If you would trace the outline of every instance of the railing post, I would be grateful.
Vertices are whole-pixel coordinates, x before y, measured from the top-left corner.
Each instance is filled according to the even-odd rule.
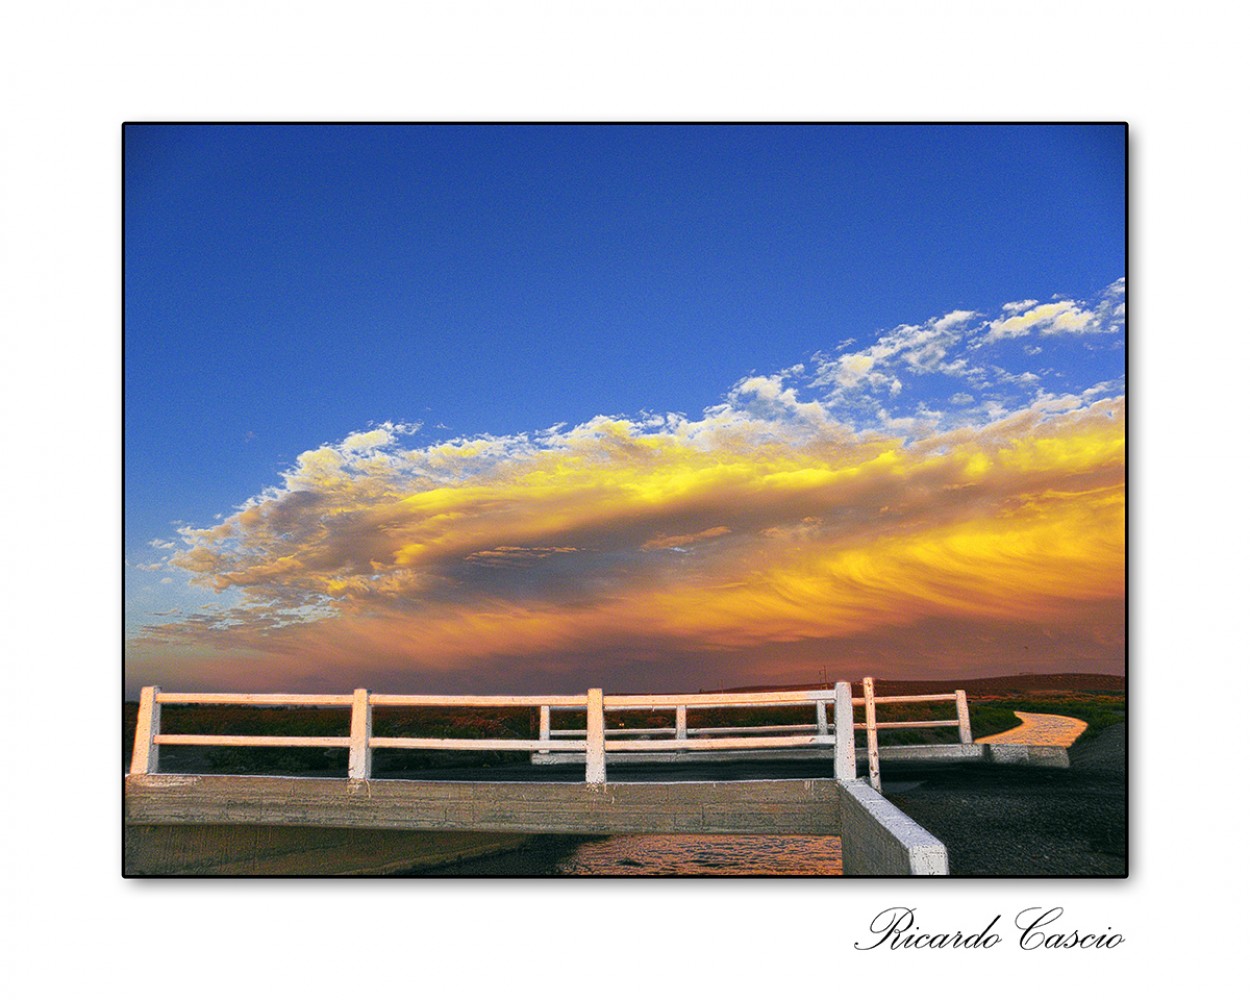
[[[676,717],[675,721],[676,739],[681,740],[687,739],[687,734],[688,730],[687,723],[687,707],[683,705],[676,706]]]
[[[586,744],[586,759],[585,782],[592,784],[606,784],[606,759],[604,706],[602,689],[592,688],[587,693]]]
[[[829,732],[826,702],[822,701],[816,701],[816,725],[818,737],[828,737]]]
[[[156,698],[161,688],[155,686],[142,687],[138,711],[136,731],[130,770],[130,774],[142,774],[157,773],[159,765],[159,746],[154,742],[160,731],[160,705]]]
[[[834,730],[836,746],[835,755],[835,777],[840,780],[852,781],[857,775],[854,735],[854,720],[851,689],[849,682],[842,681],[835,684],[834,717]]]
[[[551,709],[549,705],[542,705],[540,708],[539,731],[539,739],[545,742],[549,742],[551,738]],[[547,754],[550,750],[544,749],[537,751],[542,754]]]
[[[865,706],[866,739],[868,755],[869,777],[871,786],[875,791],[881,792],[880,767],[875,702],[874,682],[872,677],[864,677],[863,682],[863,693]]]
[[[354,692],[351,716],[348,775],[350,779],[364,780],[369,778],[371,773],[371,750],[369,743],[372,736],[371,708],[368,689],[358,688]]]
[[[956,690],[956,701],[957,717],[959,725],[959,738],[961,744],[967,745],[972,743],[972,738],[966,691],[962,690]]]

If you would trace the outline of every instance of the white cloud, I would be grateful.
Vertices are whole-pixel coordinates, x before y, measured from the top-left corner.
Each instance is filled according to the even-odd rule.
[[[883,390],[896,394],[903,388],[894,370],[900,364],[905,371],[922,374],[936,373],[956,374],[966,366],[965,360],[950,361],[949,352],[969,334],[969,326],[978,314],[968,310],[956,310],[918,325],[903,324],[887,332],[865,351],[841,355],[834,360],[820,359],[811,386],[833,385],[835,395],[841,390]]]
[[[1083,309],[1073,300],[1064,300],[1036,306],[1020,314],[992,321],[984,341],[990,343],[998,340],[1025,336],[1034,331],[1045,334],[1062,332],[1079,333],[1090,329],[1096,320],[1093,313]]]
[[[985,344],[1037,334],[1042,336],[1067,334],[1076,335],[1117,332],[1123,326],[1125,283],[1121,277],[1105,288],[1098,302],[1087,302],[1066,298],[1042,304],[1034,300],[1008,303],[1003,306],[1004,315],[991,322],[981,342]]]

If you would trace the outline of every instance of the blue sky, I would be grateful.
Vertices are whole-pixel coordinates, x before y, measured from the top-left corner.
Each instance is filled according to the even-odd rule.
[[[809,401],[856,431],[897,433],[910,441],[1035,407],[1061,409],[1123,393],[1124,131],[1121,126],[823,127],[312,127],[129,126],[125,134],[126,553],[131,630],[189,605],[188,578],[166,565],[182,527],[210,527],[282,480],[308,451],[386,425],[411,448],[577,427],[598,416],[701,415],[719,405],[760,412]],[[208,601],[238,602],[242,592],[226,587]]]

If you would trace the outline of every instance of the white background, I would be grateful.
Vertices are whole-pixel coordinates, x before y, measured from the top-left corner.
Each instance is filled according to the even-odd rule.
[[[154,2],[42,3],[0,14],[0,72],[3,76],[3,510],[7,768],[4,840],[5,980],[93,993],[119,988],[151,995],[371,995],[786,994],[915,986],[963,995],[1086,996],[1150,985],[1195,993],[1239,957],[1246,843],[1237,815],[1246,765],[1232,751],[1247,706],[1242,622],[1246,619],[1245,232],[1244,16],[1230,5],[1115,3],[584,3]],[[120,122],[123,120],[1128,120],[1131,130],[1130,398],[1131,498],[1131,878],[1125,881],[762,882],[165,882],[121,880],[117,707],[120,682]],[[1010,936],[990,953],[856,953],[852,946],[881,907],[915,905],[926,928],[974,929],[1030,906],[1065,906],[1064,926],[1122,932],[1127,943],[1112,953],[1021,953]]]

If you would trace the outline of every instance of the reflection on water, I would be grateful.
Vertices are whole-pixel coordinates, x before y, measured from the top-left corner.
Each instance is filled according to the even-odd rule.
[[[536,837],[522,850],[445,867],[425,875],[448,876],[643,876],[842,875],[841,839],[833,836],[770,836],[766,837],[657,835],[653,836],[618,836],[584,840],[562,837]]]

